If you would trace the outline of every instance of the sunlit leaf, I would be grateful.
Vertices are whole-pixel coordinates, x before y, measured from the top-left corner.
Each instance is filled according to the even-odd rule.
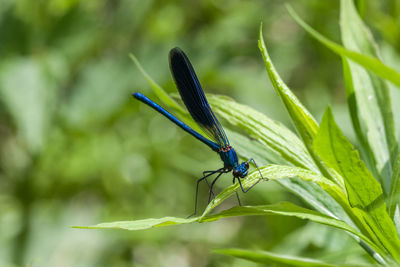
[[[398,237],[394,226],[386,210],[386,206],[383,197],[383,193],[380,185],[361,160],[358,153],[351,144],[341,132],[334,120],[332,112],[329,108],[321,121],[320,131],[317,136],[314,143],[314,149],[329,167],[333,168],[345,178],[345,183],[350,203],[353,208],[355,213],[364,220],[366,225],[364,228],[373,238],[375,236],[392,255],[396,255],[400,250],[400,241]]]
[[[298,132],[315,163],[318,167],[320,172],[325,176],[330,178],[338,183],[342,183],[341,177],[337,176],[327,171],[324,165],[314,154],[312,148],[312,144],[319,127],[317,123],[313,117],[305,107],[300,102],[297,98],[287,86],[281,78],[275,68],[269,56],[262,34],[262,28],[260,25],[259,40],[259,48],[262,54],[268,75],[278,95],[284,104]]]
[[[280,97],[284,104],[296,128],[303,140],[306,145],[311,144],[313,139],[318,131],[318,125],[314,118],[308,111],[300,102],[283,81],[280,77],[273,64],[270,58],[263,38],[262,31],[262,27],[260,27],[259,38],[259,48],[262,54],[267,71],[270,79],[277,93]]]
[[[280,154],[268,146],[262,143],[257,142],[252,138],[240,133],[234,131],[224,126],[224,130],[225,130],[230,142],[234,147],[236,152],[243,158],[247,159],[253,158],[259,166],[263,166],[268,164],[291,165],[288,161],[282,158]],[[216,108],[217,113],[219,108]]]
[[[191,223],[198,222],[210,222],[230,217],[243,216],[279,215],[296,217],[302,219],[306,219],[343,230],[347,231],[361,238],[361,239],[372,247],[375,245],[366,237],[361,234],[355,229],[344,222],[330,217],[315,211],[303,208],[295,205],[289,202],[282,202],[277,204],[257,206],[238,206],[221,212],[216,214],[193,218],[186,218],[166,217],[158,219],[148,219],[132,221],[124,221],[105,223],[85,227],[83,226],[78,226],[75,228],[98,229],[111,229],[134,230],[143,230],[157,227]]]
[[[311,206],[317,210],[329,216],[339,218],[349,224],[352,224],[351,220],[340,205],[320,186],[314,183],[307,182],[298,178],[292,178],[290,179],[280,179],[276,181],[294,194],[301,198]],[[259,166],[263,166],[270,164],[288,165],[290,163],[280,158],[275,158],[278,156],[269,147],[261,143],[253,141],[241,134],[227,130],[227,133],[230,139],[235,146],[235,150],[239,153],[240,156],[247,159],[254,158]],[[246,120],[246,114],[242,114],[242,119]]]
[[[280,180],[286,178],[293,178],[297,177],[302,179],[306,181],[315,182],[319,184],[324,190],[329,192],[332,195],[337,196],[337,198],[344,198],[343,193],[341,188],[336,185],[336,184],[314,172],[304,169],[296,167],[275,165],[268,165],[260,168],[261,173],[265,179],[274,180]],[[235,183],[235,184],[225,189],[219,194],[215,197],[213,201],[208,205],[203,214],[203,217],[209,213],[217,206],[226,199],[235,193],[236,190],[240,190],[240,186],[239,183]],[[260,175],[257,170],[256,170],[251,173],[244,179],[242,180],[242,184],[244,188],[249,188],[254,184],[260,181]]]
[[[225,97],[209,96],[210,103],[215,111],[224,118],[231,124],[238,127],[246,132],[250,136],[266,146],[292,165],[302,167],[316,171],[318,170],[304,145],[296,135],[288,129],[282,123],[273,120],[261,113],[247,106],[235,102],[231,99]]]
[[[111,229],[134,230],[143,230],[158,227],[174,225],[192,223],[198,221],[198,218],[191,218],[187,219],[174,217],[163,217],[165,218],[153,219],[154,218],[132,221],[121,221],[106,223],[102,223],[92,226],[85,227],[81,226],[73,227],[75,228],[98,229]]]
[[[348,103],[356,133],[362,145],[364,153],[364,158],[368,158],[369,164],[383,183],[385,192],[389,192],[392,169],[393,155],[397,148],[397,144],[395,136],[391,101],[388,86],[386,82],[374,74],[366,70],[361,66],[351,61],[345,64],[344,70]],[[341,0],[341,30],[342,38],[345,48],[357,52],[372,56],[377,57],[376,45],[372,38],[372,35],[359,17],[352,1]],[[348,61],[345,57],[343,60]]]
[[[391,186],[391,190],[388,199],[388,207],[390,216],[393,218],[395,211],[399,207],[400,203],[400,152],[399,152],[395,161],[394,165],[392,181]]]

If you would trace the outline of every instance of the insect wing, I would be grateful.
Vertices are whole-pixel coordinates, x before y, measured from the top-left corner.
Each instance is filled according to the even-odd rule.
[[[230,144],[223,129],[212,110],[207,100],[190,61],[182,50],[178,48],[174,48],[170,52],[169,56],[170,68],[181,97],[189,112],[193,118],[205,131],[209,138],[221,146],[226,146]]]

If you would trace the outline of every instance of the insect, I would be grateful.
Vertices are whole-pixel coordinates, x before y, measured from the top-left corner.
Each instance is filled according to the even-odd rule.
[[[239,163],[237,154],[231,145],[221,125],[212,110],[207,100],[193,68],[189,60],[185,54],[181,49],[176,47],[171,50],[169,54],[169,59],[170,69],[181,97],[190,114],[194,120],[204,131],[208,138],[195,131],[157,104],[141,93],[132,93],[134,97],[159,112],[185,131],[208,146],[214,151],[218,153],[224,164],[222,168],[212,171],[203,171],[203,177],[197,180],[196,189],[195,207],[194,216],[197,211],[197,198],[200,181],[205,180],[209,187],[209,203],[214,194],[212,190],[215,183],[221,175],[232,171],[234,184],[236,179],[240,183],[241,190],[245,193],[247,192],[262,179],[264,179],[253,158],[245,162]],[[261,178],[249,188],[245,189],[242,184],[241,179],[247,176],[250,162],[253,162],[260,174]],[[209,185],[207,178],[215,174],[217,174]],[[240,200],[237,194],[238,201],[240,206]]]

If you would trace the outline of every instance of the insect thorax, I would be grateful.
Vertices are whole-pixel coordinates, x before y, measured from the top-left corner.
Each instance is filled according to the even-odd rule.
[[[224,163],[224,167],[229,170],[230,170],[238,166],[238,158],[236,153],[232,146],[226,145],[228,146],[222,147],[220,148],[219,153],[221,159]]]

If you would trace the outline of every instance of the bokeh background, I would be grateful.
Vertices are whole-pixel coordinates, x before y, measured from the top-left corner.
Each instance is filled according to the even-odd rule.
[[[169,216],[185,217],[193,212],[195,183],[203,170],[213,170],[222,166],[218,155],[130,96],[133,91],[140,91],[154,98],[149,86],[127,55],[133,52],[151,76],[170,93],[177,93],[168,69],[167,54],[172,47],[179,46],[188,54],[207,93],[225,94],[260,111],[292,128],[288,118],[268,79],[257,45],[259,24],[263,22],[265,40],[278,71],[295,93],[319,120],[327,105],[333,106],[338,123],[350,138],[354,137],[347,114],[340,59],[307,35],[288,14],[284,3],[290,3],[299,14],[316,29],[333,40],[340,42],[339,24],[339,1],[304,0],[300,1],[254,0],[205,1],[77,0],[0,0],[0,266],[258,266],[248,262],[211,253],[213,248],[235,247],[267,250],[327,259],[364,257],[363,251],[343,233],[316,224],[279,216],[228,219],[206,224],[198,224],[136,232],[72,229],[73,225],[91,225],[102,222]],[[400,2],[396,0],[380,1],[356,1],[363,16],[373,32],[386,63],[400,70]],[[287,200],[303,205],[300,199],[271,182],[261,184],[249,193],[241,196],[244,203],[263,204]],[[200,209],[204,208],[207,192],[204,187],[200,192]],[[218,184],[219,190],[232,182],[227,174]],[[224,207],[237,205],[233,199],[224,203]],[[396,91],[392,102],[397,103]]]

